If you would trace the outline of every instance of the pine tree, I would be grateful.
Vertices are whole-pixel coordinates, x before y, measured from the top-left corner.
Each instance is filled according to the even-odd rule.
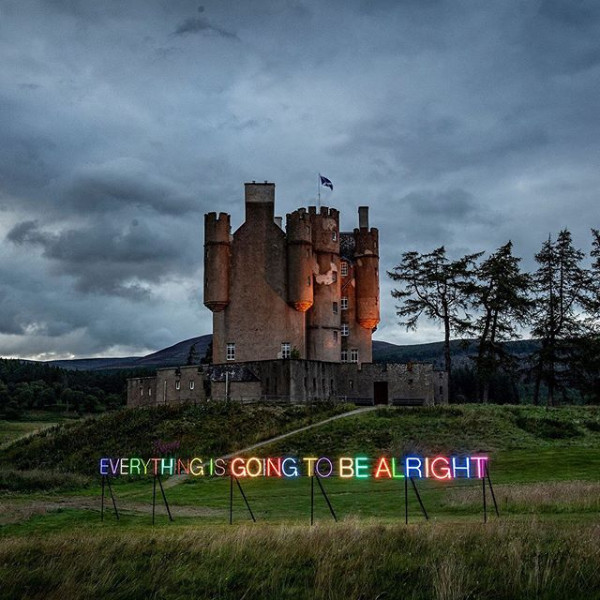
[[[402,287],[392,290],[392,296],[401,302],[396,308],[400,323],[408,330],[417,330],[418,319],[422,316],[441,323],[444,331],[444,362],[448,377],[449,390],[452,395],[450,339],[452,334],[460,335],[469,329],[470,321],[468,294],[473,285],[476,261],[482,253],[469,254],[453,262],[447,258],[445,247],[443,246],[423,255],[413,251],[403,254],[401,263],[387,274],[390,278],[401,283]]]
[[[574,248],[570,232],[564,228],[553,243],[550,235],[535,258],[539,266],[533,278],[535,293],[532,334],[541,340],[541,348],[534,356],[535,385],[534,402],[539,404],[540,388],[542,382],[546,384],[548,392],[547,402],[550,407],[555,403],[555,396],[558,391],[565,393],[565,367],[572,356],[575,341],[589,333],[588,311],[594,294],[594,284],[589,270],[584,268],[581,263],[585,255],[582,251]]]
[[[481,315],[474,321],[472,332],[478,336],[477,351],[475,360],[479,384],[479,397],[484,403],[489,400],[490,382],[500,370],[507,372],[514,370],[515,364],[514,358],[506,351],[503,342],[518,338],[520,327],[526,323],[531,305],[528,293],[530,278],[528,274],[521,272],[519,265],[521,259],[512,255],[512,242],[509,241],[483,262],[477,269],[478,280],[471,292],[471,306]]]

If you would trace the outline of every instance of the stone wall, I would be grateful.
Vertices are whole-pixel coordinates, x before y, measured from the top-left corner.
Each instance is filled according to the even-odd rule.
[[[128,406],[135,406],[202,402],[209,398],[221,400],[226,398],[226,377],[228,388],[228,397],[233,400],[248,401],[283,401],[297,403],[323,400],[346,401],[364,404],[419,405],[446,404],[448,396],[446,373],[433,370],[432,364],[412,363],[408,364],[386,363],[353,364],[289,359],[282,360],[252,361],[239,364],[160,369],[155,378],[128,379]]]

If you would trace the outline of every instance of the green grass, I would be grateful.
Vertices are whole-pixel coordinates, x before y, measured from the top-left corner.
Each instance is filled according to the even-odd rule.
[[[88,529],[74,533],[6,539],[0,549],[0,598],[110,598],[114,600],[137,598],[181,599],[185,598],[254,599],[344,599],[375,598],[430,599],[469,598],[504,600],[519,598],[591,598],[600,587],[600,573],[598,569],[600,533],[597,527],[542,522],[494,522],[485,526],[472,524],[381,525],[360,520],[334,524],[320,524],[316,527],[294,526],[187,527],[183,528],[127,529],[125,534],[111,529]]]
[[[105,521],[101,523],[99,478],[78,482],[67,472],[35,471],[0,497],[0,582],[0,598],[253,598],[382,598],[580,598],[593,599],[600,586],[600,526],[600,410],[595,407],[573,407],[548,410],[534,407],[455,406],[430,409],[385,409],[341,419],[258,450],[252,454],[343,455],[400,455],[410,452],[489,452],[490,470],[502,516],[494,517],[488,491],[489,522],[484,527],[481,480],[417,481],[430,521],[425,521],[413,492],[409,489],[409,526],[404,526],[404,489],[402,481],[324,479],[323,484],[340,521],[335,524],[319,491],[315,489],[315,526],[310,528],[310,480],[248,479],[241,481],[257,520],[252,524],[238,489],[234,489],[234,526],[228,526],[229,479],[192,478],[165,490],[176,521],[169,523],[158,492],[156,526],[151,525],[152,479],[116,479],[113,484],[122,519],[117,523],[107,496]],[[190,429],[186,447],[205,452],[242,445],[317,418],[307,414],[236,412],[204,415],[204,424],[190,415],[123,413],[41,434],[39,443],[15,444],[21,461],[33,450],[64,458],[71,455],[59,446],[67,432],[77,432],[88,448],[112,427],[124,456],[129,443],[135,446],[144,437],[139,429],[148,426],[148,436]],[[131,439],[120,420],[129,416],[135,420]],[[99,454],[86,451],[84,459],[96,467]]]
[[[5,446],[15,440],[24,436],[54,425],[56,424],[56,421],[52,422],[44,421],[10,421],[0,420],[0,447]]]
[[[101,456],[155,456],[154,441],[180,443],[178,452],[182,457],[200,454],[218,456],[300,427],[352,409],[354,405],[333,405],[328,403],[298,406],[244,406],[234,403],[206,403],[201,405],[162,406],[151,408],[124,409],[101,416],[58,425],[28,438],[16,442],[0,452],[0,466],[23,469],[55,469],[83,474],[95,474],[98,460]]]

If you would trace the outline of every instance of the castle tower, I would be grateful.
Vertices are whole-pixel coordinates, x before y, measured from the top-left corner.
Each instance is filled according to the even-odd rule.
[[[313,262],[312,239],[312,229],[309,216],[305,209],[299,209],[286,216],[287,258],[288,303],[296,310],[304,313],[313,306]]]
[[[380,319],[379,294],[379,267],[378,244],[378,232],[376,228],[369,229],[368,218],[368,207],[362,205],[359,209],[359,228],[354,230],[355,244],[355,256],[356,300],[357,307],[356,314],[357,321],[362,327],[371,331],[376,327]]]
[[[285,234],[274,218],[275,184],[267,182],[262,183],[252,182],[245,184],[245,221],[231,236],[228,276],[228,302],[220,301],[213,310],[213,363],[217,364],[289,358],[293,354],[306,359],[305,326],[305,314],[297,310],[288,303],[288,246]],[[208,276],[220,281],[225,271],[211,265],[207,269]],[[210,283],[207,290],[213,295],[208,297],[212,303],[214,294]],[[209,263],[214,243],[209,245]],[[221,281],[220,285],[226,289],[225,282]],[[297,301],[304,302],[300,294]]]
[[[339,214],[338,210],[322,207],[318,214],[315,206],[311,206],[308,211],[312,230],[314,291],[313,296],[313,306],[307,314],[307,355],[308,359],[335,362],[340,362],[340,342],[339,338],[340,330],[340,288],[339,267],[340,263],[339,220]]]
[[[213,212],[205,215],[204,276],[204,303],[212,312],[221,312],[229,303],[230,254],[230,215],[223,213],[217,214]]]

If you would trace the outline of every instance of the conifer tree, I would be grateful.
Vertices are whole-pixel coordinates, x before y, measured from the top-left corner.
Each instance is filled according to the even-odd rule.
[[[452,395],[450,339],[452,334],[460,335],[469,329],[471,316],[468,312],[469,302],[469,292],[473,286],[476,261],[483,253],[470,254],[454,261],[447,258],[445,247],[441,246],[429,253],[423,254],[414,251],[403,253],[401,263],[388,273],[389,278],[401,283],[401,288],[392,290],[392,296],[401,302],[396,308],[400,324],[405,326],[407,330],[416,330],[419,319],[422,316],[441,323],[444,331],[444,362],[448,377],[449,391]]]
[[[565,367],[572,355],[574,341],[589,333],[589,310],[593,303],[594,286],[590,271],[582,266],[582,261],[585,255],[582,251],[574,248],[570,232],[566,228],[558,234],[556,241],[552,241],[550,235],[535,258],[539,266],[533,277],[535,294],[532,327],[532,335],[540,339],[541,347],[533,356],[533,367],[535,374],[534,402],[539,404],[540,388],[542,382],[546,384],[548,393],[547,402],[549,406],[553,406],[557,391],[564,391]]]
[[[471,305],[479,313],[479,317],[475,320],[471,331],[477,335],[477,355],[475,359],[479,385],[479,399],[486,403],[489,398],[490,380],[501,370],[508,372],[514,369],[515,363],[514,359],[505,349],[504,342],[520,337],[519,330],[527,321],[531,304],[528,293],[530,278],[528,274],[521,272],[519,265],[521,259],[512,255],[512,242],[509,241],[481,263],[477,270],[477,282],[471,291]]]

